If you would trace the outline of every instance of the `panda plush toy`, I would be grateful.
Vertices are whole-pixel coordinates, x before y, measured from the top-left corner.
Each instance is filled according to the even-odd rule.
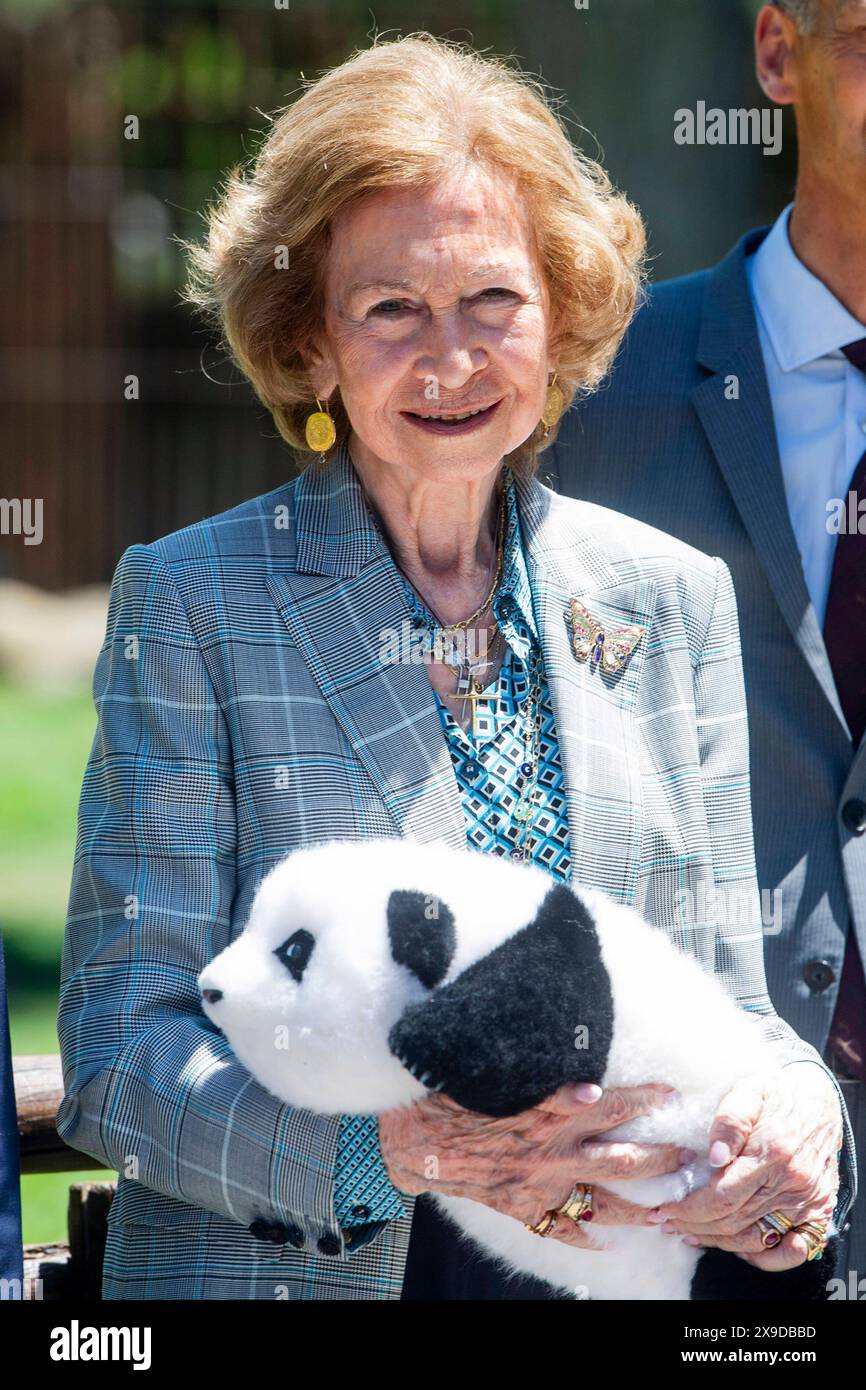
[[[606,1088],[660,1081],[677,1089],[673,1101],[604,1134],[606,1138],[678,1143],[699,1154],[691,1166],[664,1177],[606,1183],[606,1188],[646,1207],[677,1200],[709,1181],[708,1132],[720,1101],[738,1079],[777,1064],[755,1018],[740,1009],[718,981],[635,913],[596,891],[558,883],[539,867],[439,844],[390,839],[357,842],[331,841],[294,851],[276,865],[259,885],[245,929],[198,976],[204,1010],[257,1081],[284,1102],[321,1113],[381,1113],[439,1091],[468,1110],[503,1118],[537,1105],[566,1083],[593,1082]],[[821,1258],[784,1273],[766,1274],[726,1251],[696,1249],[652,1226],[583,1227],[606,1251],[578,1248],[533,1234],[519,1221],[472,1200],[436,1194],[438,1205],[472,1241],[513,1271],[545,1279],[557,1293],[592,1299],[823,1298],[832,1269],[833,1241]]]

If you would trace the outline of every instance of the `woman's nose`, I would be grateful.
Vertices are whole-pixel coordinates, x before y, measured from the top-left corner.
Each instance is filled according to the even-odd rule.
[[[210,1004],[216,1004],[223,998],[223,991],[216,989],[202,989],[202,995],[205,1001]]]
[[[421,354],[416,365],[416,372],[425,382],[432,378],[444,391],[458,391],[479,371],[487,365],[487,355],[483,349],[473,345],[464,328],[456,324],[434,324],[431,328],[431,335],[427,345],[427,351]]]

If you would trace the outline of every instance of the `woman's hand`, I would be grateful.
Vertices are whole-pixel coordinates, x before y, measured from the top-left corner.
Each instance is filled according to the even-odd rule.
[[[763,1249],[756,1219],[777,1209],[797,1225],[810,1220],[825,1225],[834,1211],[839,1180],[838,1157],[842,1142],[841,1110],[829,1076],[813,1064],[804,1062],[738,1083],[724,1099],[711,1129],[710,1161],[719,1168],[707,1186],[679,1202],[654,1209],[653,1220],[664,1222],[663,1230],[684,1235],[690,1245],[716,1247],[734,1252],[768,1272],[789,1269],[804,1262],[810,1249],[802,1236],[791,1231],[771,1249]]]
[[[562,1206],[576,1182],[597,1184],[627,1178],[642,1178],[674,1172],[695,1155],[675,1145],[608,1142],[595,1137],[664,1103],[672,1088],[654,1084],[603,1091],[597,1085],[565,1086],[541,1105],[509,1119],[492,1119],[467,1110],[436,1094],[411,1107],[383,1114],[379,1122],[380,1146],[393,1186],[410,1195],[428,1191],[469,1198],[524,1222],[537,1223],[548,1209]],[[601,1225],[646,1224],[647,1210],[597,1186],[593,1195],[594,1221]],[[581,1247],[592,1244],[578,1224],[563,1217],[550,1236]]]

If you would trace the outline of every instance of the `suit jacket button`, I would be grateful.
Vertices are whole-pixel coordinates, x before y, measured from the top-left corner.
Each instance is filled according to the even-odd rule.
[[[827,989],[833,982],[835,978],[835,971],[828,961],[821,960],[814,960],[807,963],[803,968],[802,974],[805,981],[812,992],[821,992]]]
[[[287,1229],[287,1239],[292,1246],[299,1249],[304,1247],[305,1242],[305,1238],[303,1230],[296,1225],[290,1225]]]
[[[319,1240],[317,1244],[317,1248],[322,1255],[335,1256],[340,1253],[341,1245],[339,1238],[335,1235],[326,1232]]]
[[[352,1217],[360,1221],[368,1220],[371,1214],[369,1206],[363,1205],[357,1205],[352,1208]]]
[[[856,798],[848,800],[843,806],[841,814],[844,825],[852,834],[861,835],[866,831],[866,802]]]
[[[250,1232],[255,1238],[274,1244],[285,1244],[290,1238],[290,1230],[294,1229],[281,1224],[269,1222],[262,1218],[258,1218],[249,1227]]]

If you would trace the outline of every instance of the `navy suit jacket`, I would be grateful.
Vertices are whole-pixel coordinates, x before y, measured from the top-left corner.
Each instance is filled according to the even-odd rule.
[[[632,323],[606,387],[567,413],[546,463],[555,489],[634,516],[724,560],[732,573],[738,603],[749,721],[752,800],[759,888],[768,892],[765,951],[768,986],[778,1013],[820,1051],[824,1050],[835,1003],[847,932],[856,931],[861,957],[866,961],[866,835],[857,829],[858,803],[866,802],[866,738],[855,751],[838,698],[818,619],[809,597],[787,505],[770,398],[744,260],[766,235],[766,228],[748,233],[716,268],[656,285]]]
[[[0,1288],[9,1290],[7,1297],[16,1289],[20,1292],[23,1286],[21,1216],[19,1174],[19,1145],[15,1097],[13,1084],[11,1046],[6,998],[5,969],[2,942],[0,937],[0,1280],[17,1281],[14,1285],[5,1283]]]

